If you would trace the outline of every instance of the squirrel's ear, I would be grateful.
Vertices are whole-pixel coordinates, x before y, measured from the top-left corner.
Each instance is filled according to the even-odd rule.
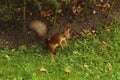
[[[66,31],[70,31],[70,29],[68,28],[63,29]]]
[[[66,28],[62,31],[65,32],[69,32],[71,30],[67,28]]]
[[[66,29],[69,31],[70,31],[70,29]]]
[[[65,29],[65,31],[69,32],[70,31],[69,27],[68,29]]]

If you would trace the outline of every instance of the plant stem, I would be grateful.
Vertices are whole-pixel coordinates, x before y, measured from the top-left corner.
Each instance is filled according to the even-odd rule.
[[[108,18],[112,9],[115,2],[115,0],[113,0],[109,11],[107,15],[107,19]]]
[[[56,25],[57,15],[57,6],[55,9],[54,19],[53,24],[54,29]]]
[[[34,1],[37,6],[39,10],[40,12],[42,8],[40,4],[39,6],[39,1],[35,0]]]
[[[25,33],[26,29],[26,0],[23,0],[24,7],[23,8],[23,30]]]

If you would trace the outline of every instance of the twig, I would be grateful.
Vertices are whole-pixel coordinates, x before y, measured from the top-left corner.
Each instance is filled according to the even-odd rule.
[[[24,7],[23,8],[23,30],[25,33],[26,29],[26,0],[23,0]]]
[[[107,15],[107,19],[108,18],[112,9],[115,2],[115,0],[113,0],[109,11]]]

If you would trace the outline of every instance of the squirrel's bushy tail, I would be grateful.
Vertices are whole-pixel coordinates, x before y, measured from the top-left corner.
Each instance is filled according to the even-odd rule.
[[[37,34],[44,42],[46,45],[48,42],[48,28],[45,23],[39,20],[34,20],[32,21],[31,21],[30,25],[30,29],[31,29],[37,33]]]
[[[30,24],[30,28],[35,31],[38,35],[38,36],[43,37],[47,37],[48,31],[48,29],[45,23],[41,21],[37,20],[33,20]]]

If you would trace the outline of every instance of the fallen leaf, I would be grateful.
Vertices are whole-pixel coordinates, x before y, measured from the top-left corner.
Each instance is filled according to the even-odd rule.
[[[70,67],[66,67],[65,70],[66,73],[70,73],[71,71]]]
[[[110,8],[110,4],[109,3],[105,3],[102,7],[106,8]]]
[[[101,12],[105,12],[109,9],[107,8],[110,8],[110,4],[108,3],[104,3],[106,4],[103,4],[101,8]]]
[[[32,12],[29,12],[29,15],[32,16]]]
[[[79,13],[83,10],[80,5],[77,6],[73,5],[72,8],[72,13],[74,14],[78,14]]]
[[[86,68],[90,67],[85,63],[84,66]]]
[[[93,14],[96,14],[96,12],[97,11],[93,10]]]
[[[62,9],[60,8],[56,11],[59,13],[63,12],[62,11]]]
[[[96,7],[101,7],[103,5],[101,4],[96,4]]]
[[[106,29],[106,32],[110,32],[110,29]]]
[[[113,47],[105,42],[106,41],[103,41],[99,44],[103,47],[110,47],[108,48],[113,49]]]
[[[10,60],[11,59],[9,55],[5,55],[5,57],[9,62]]]
[[[43,67],[41,67],[40,70],[42,72],[46,72],[47,70]]]
[[[100,2],[104,2],[104,0],[100,0]]]
[[[77,13],[79,13],[83,10],[79,4],[77,7]]]
[[[103,8],[102,8],[100,12],[104,13],[105,12],[107,11]]]
[[[45,10],[41,11],[41,16],[44,17],[51,16],[53,12],[51,11],[53,10]]]
[[[111,63],[107,63],[108,67],[108,70],[111,71],[112,70],[112,66]]]
[[[9,44],[8,40],[7,42],[6,40],[5,44]]]
[[[22,9],[21,8],[17,8],[17,11],[20,12],[21,12]]]
[[[112,6],[108,3],[106,3],[106,6],[109,8]]]
[[[105,41],[103,41],[99,44],[104,47],[108,45],[107,44]]]
[[[76,9],[74,5],[72,8],[73,15],[74,14],[76,13]]]
[[[15,50],[15,48],[14,48],[10,51],[14,52]]]

